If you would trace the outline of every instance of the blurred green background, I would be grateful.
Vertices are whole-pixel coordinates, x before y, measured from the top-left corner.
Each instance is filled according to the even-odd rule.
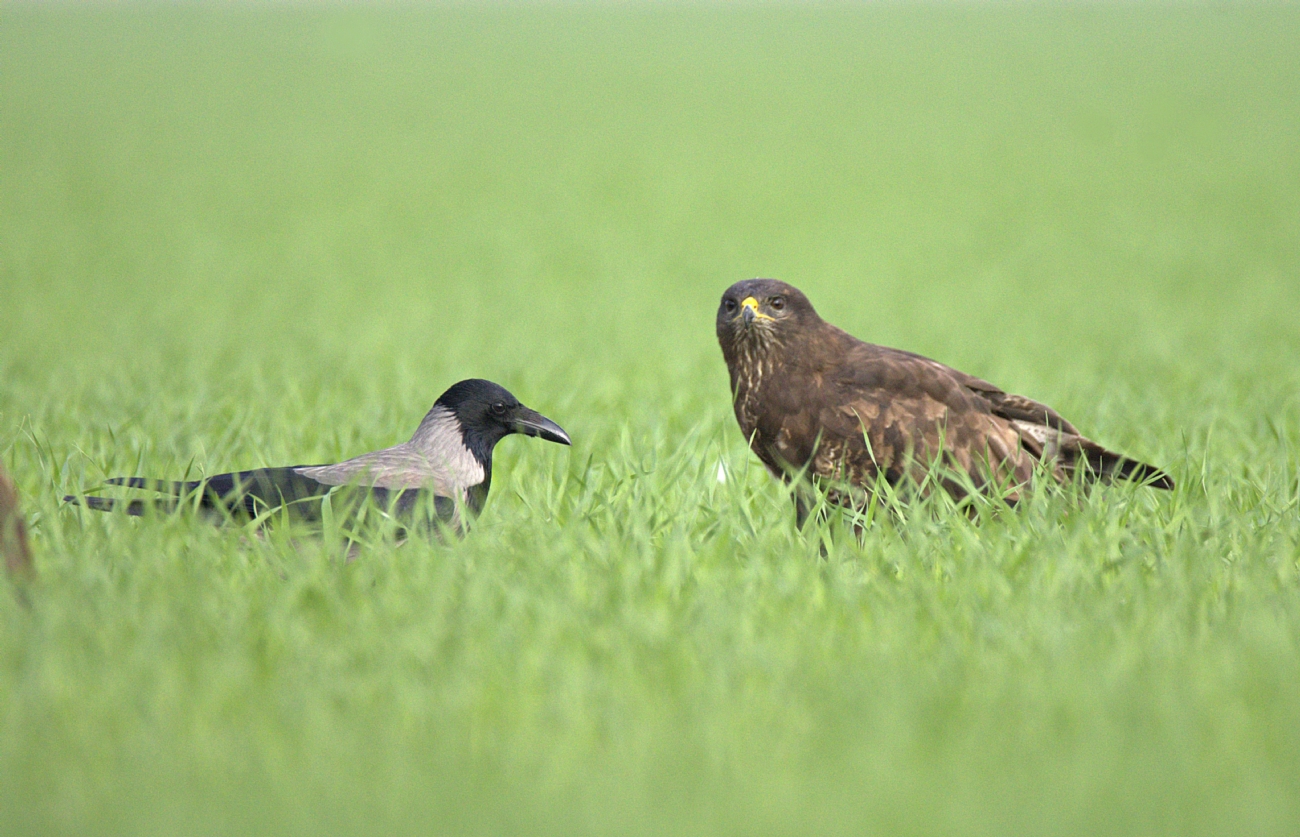
[[[1300,9],[1290,4],[941,4],[5,5],[0,10],[0,460],[19,483],[42,581],[0,606],[0,831],[8,833],[481,833],[1282,834],[1300,831],[1300,459]],[[792,529],[789,504],[748,454],[733,422],[712,315],[726,285],[759,274],[800,285],[827,319],[865,339],[921,352],[1055,406],[1100,441],[1170,469],[1181,486],[1172,496],[1122,489],[1040,501],[1008,521],[920,520],[838,540],[826,559]],[[58,497],[128,471],[162,477],[340,458],[403,440],[445,386],[470,375],[496,379],[572,433],[572,451],[515,439],[501,445],[489,510],[463,544],[383,545],[345,565],[324,545],[247,538],[186,517],[139,522],[61,509]]]

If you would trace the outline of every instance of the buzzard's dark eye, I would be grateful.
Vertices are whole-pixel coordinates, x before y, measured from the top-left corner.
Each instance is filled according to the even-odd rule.
[[[500,417],[505,415],[507,411],[506,405],[502,402],[497,402],[492,405],[490,409],[493,415]]]
[[[723,302],[724,309],[728,312],[734,312],[737,304],[735,300],[730,298],[726,298]]]
[[[785,297],[777,296],[772,298],[769,302],[770,307],[774,310],[781,311],[785,306],[786,302],[784,298]]]

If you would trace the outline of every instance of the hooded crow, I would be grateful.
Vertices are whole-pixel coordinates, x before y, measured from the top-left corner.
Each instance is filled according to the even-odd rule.
[[[1036,461],[1045,462],[1056,481],[1070,480],[1076,472],[1088,479],[1129,479],[1172,490],[1174,481],[1160,469],[1117,454],[1082,436],[1073,425],[1049,407],[919,355],[863,342],[821,319],[805,295],[792,286],[769,278],[736,282],[724,292],[716,316],[716,332],[729,372],[735,415],[753,450],[775,477],[789,482],[801,474],[829,485],[828,502],[860,509],[877,477],[894,486],[908,479],[919,486],[938,467],[938,482],[957,500],[966,496],[971,488],[1015,501],[1029,481]],[[795,491],[797,522],[803,526],[809,498]]]
[[[521,404],[507,389],[487,380],[467,379],[453,385],[438,398],[409,441],[331,465],[276,467],[229,473],[191,481],[164,481],[136,477],[107,479],[106,484],[157,491],[166,497],[126,501],[93,496],[66,496],[64,501],[106,511],[121,507],[130,515],[143,515],[150,509],[173,511],[188,497],[198,496],[198,507],[221,518],[262,519],[285,512],[291,519],[309,522],[322,520],[324,499],[330,496],[332,509],[339,501],[354,509],[367,501],[392,512],[397,519],[410,523],[419,508],[434,512],[423,521],[432,527],[439,521],[461,534],[465,525],[461,508],[474,517],[482,510],[490,487],[493,447],[508,434],[524,434],[569,446],[570,436],[556,423]]]

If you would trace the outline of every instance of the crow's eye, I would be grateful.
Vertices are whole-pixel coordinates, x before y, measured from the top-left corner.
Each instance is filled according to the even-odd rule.
[[[723,302],[724,309],[728,312],[734,312],[737,306],[736,300],[730,298],[726,298]]]
[[[777,296],[770,299],[769,302],[770,307],[774,310],[780,311],[785,307],[786,301],[784,297]]]
[[[490,409],[494,416],[504,416],[507,411],[506,405],[502,402],[495,402]]]

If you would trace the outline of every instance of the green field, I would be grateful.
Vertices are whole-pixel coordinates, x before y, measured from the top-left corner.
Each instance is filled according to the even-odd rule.
[[[0,833],[18,835],[413,834],[518,835],[1292,835],[1300,832],[1300,6],[951,4],[667,6],[32,5],[0,4],[0,458],[23,496],[40,577],[20,598],[0,589]],[[748,451],[733,419],[712,317],[724,287],[759,274],[800,285],[827,318],[862,338],[923,353],[1055,406],[1098,441],[1169,469],[1179,488],[1041,492],[1014,513],[975,523],[937,506],[873,526],[859,543],[833,520],[807,537],[795,531],[789,500]],[[347,564],[334,541],[216,528],[189,514],[142,520],[65,508],[58,498],[123,473],[165,477],[334,460],[404,440],[446,385],[471,375],[497,380],[571,432],[572,449],[512,437],[499,446],[489,507],[463,542],[372,542]]]

